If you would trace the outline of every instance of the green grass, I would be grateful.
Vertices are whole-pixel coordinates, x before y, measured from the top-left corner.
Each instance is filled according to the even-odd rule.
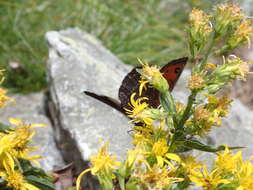
[[[187,55],[185,39],[185,28],[187,21],[187,16],[194,5],[204,8],[210,7],[210,1],[206,0],[202,1],[194,0],[177,1],[157,0],[65,0],[0,0],[0,59],[0,67],[6,69],[6,77],[5,86],[14,92],[28,93],[40,90],[47,87],[45,72],[45,67],[47,59],[47,47],[44,38],[45,33],[50,30],[58,30],[65,29],[69,27],[78,27],[92,34],[100,39],[104,45],[119,57],[125,63],[134,65],[137,64],[136,56],[154,64],[162,65],[175,58]],[[21,68],[13,70],[10,66],[12,62],[16,62]]]

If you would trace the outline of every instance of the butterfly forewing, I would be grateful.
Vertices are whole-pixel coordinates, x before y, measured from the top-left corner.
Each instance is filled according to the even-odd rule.
[[[165,65],[160,71],[162,72],[164,77],[167,81],[170,87],[170,91],[172,91],[183,70],[187,62],[188,58],[186,57],[182,58],[179,59],[175,60],[174,60]]]

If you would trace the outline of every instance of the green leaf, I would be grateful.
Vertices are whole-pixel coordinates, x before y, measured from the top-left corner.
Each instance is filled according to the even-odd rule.
[[[219,185],[216,189],[217,190],[236,190],[237,187],[233,184],[221,184],[223,185]]]
[[[121,190],[125,190],[126,188],[125,189],[126,178],[127,180],[131,172],[131,167],[129,167],[127,161],[124,161],[121,165],[121,166],[117,172],[115,174],[117,177]]]
[[[199,150],[206,152],[216,152],[220,151],[225,150],[225,146],[223,145],[217,147],[209,146],[211,145],[206,145],[196,140],[187,140],[179,142],[182,146],[187,148]],[[245,147],[227,147],[230,149],[238,149],[243,148]]]
[[[4,124],[0,122],[0,132],[5,132],[11,130],[10,126]]]
[[[32,166],[31,162],[29,160],[23,159],[19,159],[19,162],[21,167],[23,171],[23,174],[28,182],[43,190],[55,190],[54,185],[52,182],[52,181],[51,177],[47,175],[47,173],[43,170],[39,168]]]
[[[104,190],[112,190],[113,188],[113,184],[112,179],[110,174],[104,173],[102,175],[101,173],[98,177],[97,175],[101,188]]]
[[[43,178],[49,180],[51,180],[51,177],[47,175],[47,174],[43,169],[39,168],[33,166],[29,160],[23,159],[19,159],[19,162],[21,167],[23,171],[23,174],[26,176],[34,175],[35,176]]]
[[[175,103],[173,98],[170,92],[169,91],[165,93],[160,93],[160,101],[162,106],[167,113],[172,115],[174,124],[176,129],[178,125],[178,123],[176,109]]]
[[[54,184],[50,181],[49,181],[46,179],[41,178],[36,176],[27,176],[25,177],[28,182],[43,190],[53,190],[55,189]]]
[[[76,189],[75,185],[74,187],[64,188],[64,190],[76,190]]]
[[[4,181],[0,183],[0,189],[3,190],[12,190],[12,189],[7,187],[7,185],[6,181]]]
[[[171,96],[170,92],[165,92],[167,93],[160,93],[160,101],[163,108],[169,113],[175,114],[176,113],[176,109],[174,101],[172,95]]]
[[[129,190],[142,190],[142,188],[140,188],[140,187],[136,181],[134,180],[129,180],[127,184],[126,185],[126,189]]]

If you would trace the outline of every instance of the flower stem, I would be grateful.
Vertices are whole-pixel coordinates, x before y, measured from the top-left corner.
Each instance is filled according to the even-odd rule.
[[[162,106],[167,112],[171,114],[173,119],[175,129],[176,128],[178,127],[178,120],[177,116],[175,103],[173,98],[170,92],[168,91],[164,93],[160,93],[160,101]]]
[[[202,70],[205,64],[206,63],[209,56],[210,55],[213,48],[215,44],[216,40],[215,36],[216,36],[215,32],[213,32],[211,41],[209,46],[204,57],[201,61],[199,65],[199,70]]]
[[[182,118],[179,123],[179,129],[182,129],[187,119],[189,118],[191,109],[196,97],[197,93],[196,91],[193,91],[189,97],[188,98],[188,103],[186,108],[183,114]]]
[[[197,95],[197,91],[192,91],[191,95],[188,97],[188,101],[187,106],[179,123],[178,128],[181,129],[182,129],[187,119],[189,118],[191,109]],[[213,47],[214,47],[216,41],[215,35],[216,37],[215,31],[212,36],[212,38],[209,46],[204,57],[201,61],[199,65],[199,71],[198,69],[199,73],[203,68],[208,58],[211,53]]]

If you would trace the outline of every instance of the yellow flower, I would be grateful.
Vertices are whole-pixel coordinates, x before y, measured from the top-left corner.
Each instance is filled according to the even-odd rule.
[[[0,75],[4,75],[3,74],[5,70],[6,69],[0,69]]]
[[[145,154],[146,156],[147,152],[144,152],[141,148],[137,147],[136,148],[132,150],[128,150],[127,156],[127,160],[128,166],[132,166],[135,162],[138,166],[138,164],[143,163],[148,164],[146,163],[147,161],[145,159]]]
[[[231,55],[226,59],[226,61],[224,57],[224,63],[217,66],[217,68],[207,76],[206,83],[206,89],[209,93],[213,94],[215,93],[225,85],[230,84],[232,80],[237,78],[238,79],[245,80],[247,74],[249,74],[249,66],[250,62],[242,61],[240,58],[233,55]]]
[[[208,132],[210,131],[212,126],[216,126],[217,127],[221,126],[221,124],[222,120],[220,119],[221,115],[219,115],[215,109],[209,109],[208,104],[204,105],[201,105],[196,108],[194,112],[194,118],[193,122],[188,123],[190,124],[194,124],[199,130],[198,129],[197,133],[199,136],[204,136],[206,132]]]
[[[31,139],[35,132],[30,130],[32,128],[36,126],[44,126],[41,124],[26,125],[20,120],[19,120],[11,118],[10,121],[12,124],[17,125],[15,129],[11,131],[7,131],[4,133],[0,133],[0,167],[5,168],[9,168],[13,170],[14,172],[15,162],[16,158],[21,158],[33,161],[34,162],[39,165],[39,163],[34,160],[40,158],[39,154],[35,156],[30,156],[28,155],[29,151],[34,150],[34,147],[29,146],[29,143]]]
[[[167,141],[164,139],[159,139],[158,141],[154,143],[152,148],[152,152],[156,157],[158,165],[162,167],[164,163],[165,159],[164,157],[165,155],[168,151]]]
[[[40,189],[31,184],[28,183],[24,178],[21,172],[10,169],[6,169],[8,170],[4,172],[0,172],[0,177],[7,181],[7,187],[8,187],[14,190],[40,190]]]
[[[144,146],[147,142],[151,142],[150,141],[144,134],[140,133],[134,133],[133,138],[132,144],[135,146]]]
[[[184,104],[180,102],[176,102],[175,104],[176,106],[176,110],[178,114],[182,115],[185,109],[185,105]]]
[[[146,84],[147,86],[148,82],[147,80],[143,80],[143,79],[138,82],[140,83],[139,90],[139,96],[143,95],[142,94],[143,89],[147,90],[145,89],[147,89]]]
[[[180,162],[181,162],[181,160],[179,156],[175,154],[171,153],[168,153],[168,148],[166,139],[162,138],[164,139],[159,139],[159,140],[153,143],[152,149],[150,153],[152,155],[154,155],[157,161],[158,166],[162,167],[165,164],[163,163],[167,163],[171,168],[174,168],[174,166],[168,159],[173,161]]]
[[[194,172],[193,170],[189,176],[190,180],[198,186],[203,187],[204,190],[208,190],[215,189],[218,185],[222,184],[226,184],[230,183],[230,181],[226,179],[223,179],[219,170],[214,170],[209,174],[206,167],[203,168],[195,171]]]
[[[196,122],[198,123],[196,124],[202,125],[203,129],[204,127],[207,132],[209,128],[214,125],[217,126],[221,125],[220,124],[220,121],[216,114],[210,110],[208,110],[205,106],[201,105],[202,106],[197,107],[194,113],[194,117]]]
[[[204,121],[208,121],[208,120],[210,116],[210,112],[205,108],[203,107],[205,106],[201,106],[197,107],[194,113],[194,116],[195,120],[199,123]]]
[[[218,152],[217,154],[217,158],[215,159],[215,163],[217,167],[225,172],[236,172],[237,168],[238,169],[240,162],[239,162],[241,159],[241,152],[238,152],[236,155],[232,156],[232,154],[229,150],[227,146],[226,145],[224,152],[222,153]]]
[[[217,127],[221,126],[222,121],[221,118],[226,116],[229,112],[229,107],[232,101],[226,96],[219,98],[214,95],[207,94],[208,99],[208,103],[204,105],[197,106],[194,112],[194,121],[190,122],[189,124],[197,126],[200,130],[197,131],[198,135],[203,136],[205,132],[209,132],[212,126],[216,126]]]
[[[216,12],[216,32],[221,33],[222,33],[225,28],[230,25],[236,25],[238,21],[239,21],[244,18],[244,16],[239,5],[234,3],[222,3],[224,4],[219,4],[219,5],[215,7]]]
[[[10,168],[10,169],[14,170],[15,166],[15,161],[13,157],[8,151],[4,150],[0,155],[0,169],[5,169],[6,171],[6,168]],[[2,144],[2,142],[0,142],[0,147]],[[10,148],[9,151],[12,151]]]
[[[253,188],[253,167],[251,162],[249,161],[244,162],[240,167],[239,170],[236,174],[237,179],[236,180],[238,181],[239,187],[238,186],[237,190],[252,190]]]
[[[203,76],[199,75],[194,75],[189,78],[187,88],[191,89],[192,90],[200,90],[204,88],[205,86],[205,82],[203,78]]]
[[[205,46],[209,35],[212,31],[212,26],[210,20],[209,22],[209,17],[211,17],[201,10],[197,9],[193,9],[189,17],[190,24],[189,37],[189,45],[190,51],[192,56],[195,57],[202,51]]]
[[[163,75],[160,72],[160,70],[156,65],[150,66],[146,63],[144,63],[139,60],[142,65],[142,69],[143,73],[142,75],[146,80],[151,81],[152,81],[153,78],[157,75]]]
[[[155,129],[153,125],[145,125],[141,126],[134,126],[133,128],[134,132],[134,136],[136,134],[140,134],[144,136],[146,138],[147,138],[151,135],[153,134]]]
[[[183,157],[182,160],[182,164],[185,176],[186,175],[190,175],[194,170],[202,168],[204,165],[201,163],[196,161],[194,156],[186,156],[188,157]]]
[[[240,77],[240,79],[245,80],[246,75],[250,73],[249,70],[249,65],[253,63],[250,62],[242,61],[239,57],[233,56],[229,56],[231,57],[227,59],[227,63],[229,68],[227,68],[233,72],[233,74],[234,74]]]
[[[234,47],[244,42],[248,42],[248,48],[250,48],[250,37],[253,37],[253,28],[249,20],[243,20],[240,24],[237,29],[229,40],[228,43],[233,47]]]
[[[228,14],[229,12],[230,16],[237,20],[242,18],[243,14],[242,15],[242,11],[239,5],[240,4],[232,3],[223,3],[218,5],[217,4],[216,9],[222,13]],[[226,13],[227,11],[228,13]]]
[[[97,155],[91,156],[91,159],[90,157],[92,167],[83,171],[78,177],[77,180],[76,185],[77,183],[77,190],[79,190],[82,177],[88,172],[91,171],[92,174],[95,175],[103,174],[111,176],[112,179],[114,176],[112,172],[114,170],[118,167],[120,163],[116,161],[116,156],[112,156],[108,153],[107,152],[108,143],[105,143],[99,150]]]
[[[33,156],[29,156],[28,153],[31,151],[35,150],[35,147],[30,146],[29,144],[32,137],[34,136],[35,132],[34,127],[45,127],[43,126],[45,125],[36,123],[37,124],[30,124],[28,125],[24,123],[23,122],[22,120],[13,118],[9,118],[9,122],[17,127],[16,128],[14,131],[10,131],[9,134],[10,135],[14,136],[14,139],[12,143],[13,145],[11,155],[14,157],[18,158],[22,158],[30,160],[39,165],[39,163],[35,160],[42,157],[38,155]]]
[[[169,168],[163,167],[162,168],[158,165],[154,165],[154,166],[146,171],[140,171],[139,173],[135,173],[133,174],[133,178],[137,179],[142,185],[146,190],[146,188],[151,189],[162,190],[165,188],[170,186],[174,183],[183,181],[183,178],[170,177],[171,170]]]
[[[214,64],[210,62],[207,62],[205,65],[205,69],[209,69],[213,70],[216,69],[217,66]]]
[[[149,105],[145,102],[143,102],[149,98],[143,97],[136,100],[134,98],[136,94],[137,93],[133,93],[131,96],[130,100],[130,104],[129,105],[131,106],[132,110],[126,109],[125,107],[126,112],[131,119],[132,117],[132,121],[135,122],[143,122],[148,125],[151,125],[153,121],[150,117],[149,119],[147,112],[145,114],[145,111],[148,107]]]
[[[91,170],[92,174],[95,175],[100,172],[110,173],[112,171],[110,170],[116,169],[119,164],[120,163],[114,160],[116,160],[116,156],[111,156],[107,151],[108,144],[106,143],[100,150],[99,148],[98,154],[94,156],[90,156],[92,157],[90,158],[92,166],[93,166]]]
[[[218,115],[219,117],[223,117],[227,115],[229,113],[229,109],[230,105],[233,100],[227,98],[229,97],[225,95],[223,97],[219,98],[217,96],[213,95],[207,95],[208,97],[208,102],[210,102],[206,105],[207,109],[209,109],[212,113],[212,111]]]
[[[2,88],[0,88],[0,108],[6,106],[7,102],[11,102],[14,103],[15,101],[9,97],[7,96],[6,95],[7,91]]]

